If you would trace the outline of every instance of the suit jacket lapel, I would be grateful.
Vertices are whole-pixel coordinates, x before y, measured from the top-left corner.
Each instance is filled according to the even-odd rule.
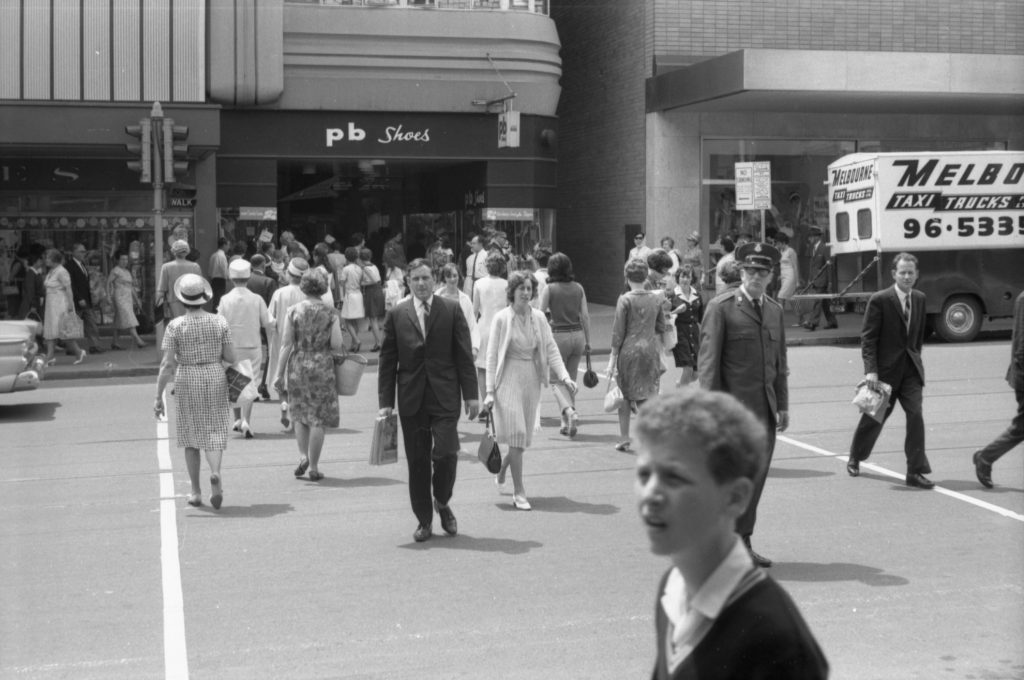
[[[409,300],[409,302],[406,313],[411,323],[419,335],[421,339],[425,339],[421,325],[419,321],[415,296]]]
[[[747,298],[742,292],[737,289],[736,295],[737,303],[737,307],[747,316],[760,326],[762,323],[762,319],[758,317],[757,311],[754,308],[752,301]],[[762,300],[762,310],[764,305]]]

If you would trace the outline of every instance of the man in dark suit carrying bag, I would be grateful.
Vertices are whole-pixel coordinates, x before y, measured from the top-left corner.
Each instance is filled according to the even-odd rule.
[[[479,409],[477,380],[468,323],[457,301],[434,295],[435,283],[430,265],[425,259],[410,262],[407,276],[412,295],[388,311],[384,325],[384,338],[380,353],[378,377],[379,416],[392,414],[397,397],[399,417],[409,470],[409,492],[413,511],[419,523],[413,537],[418,543],[428,540],[432,534],[433,510],[437,509],[443,530],[451,536],[457,533],[456,520],[449,504],[454,486],[459,445],[457,427],[462,400],[470,420],[476,419]]]
[[[907,423],[905,450],[907,464],[906,485],[926,489],[934,488],[934,483],[925,477],[931,470],[925,451],[925,427],[923,417],[924,372],[921,351],[925,335],[925,294],[913,288],[919,276],[917,257],[908,253],[898,253],[892,263],[892,274],[896,285],[874,293],[870,298],[865,313],[861,336],[861,348],[867,386],[877,390],[879,381],[889,384],[892,389],[889,404],[881,422],[866,414],[862,415],[851,444],[847,468],[849,475],[855,477],[860,473],[860,462],[868,458],[885,422],[898,400],[906,415]]]

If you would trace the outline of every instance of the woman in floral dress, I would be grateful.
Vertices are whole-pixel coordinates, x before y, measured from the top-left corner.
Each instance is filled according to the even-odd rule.
[[[627,262],[624,271],[629,290],[618,298],[613,324],[611,348],[607,374],[615,378],[624,399],[618,410],[621,440],[615,449],[630,452],[629,427],[631,414],[647,399],[659,394],[661,374],[664,370],[660,357],[662,345],[660,335],[666,328],[664,291],[644,290],[650,271],[645,261],[635,259]]]
[[[110,298],[114,307],[114,318],[112,344],[111,349],[116,350],[124,349],[118,344],[119,331],[127,330],[137,347],[141,348],[147,345],[139,336],[136,329],[138,322],[134,311],[138,304],[133,277],[128,267],[129,259],[127,253],[119,252],[115,255],[117,263],[108,274],[107,284]]]
[[[286,396],[300,454],[300,463],[293,473],[297,479],[308,471],[308,479],[318,481],[324,477],[318,467],[326,429],[337,427],[339,423],[338,395],[336,390],[333,354],[344,352],[344,341],[338,317],[333,307],[324,303],[321,297],[327,290],[327,280],[315,269],[304,274],[298,287],[307,297],[290,308],[285,316],[282,344],[274,388]]]
[[[205,311],[202,306],[213,299],[213,293],[209,283],[201,276],[189,273],[178,278],[174,285],[174,295],[186,308],[185,314],[168,322],[162,343],[163,357],[157,383],[157,393],[154,411],[158,418],[166,413],[163,397],[166,386],[173,377],[176,408],[175,435],[178,446],[185,448],[186,465],[191,484],[188,505],[201,506],[200,463],[200,449],[204,450],[210,470],[211,504],[219,510],[223,497],[221,482],[221,462],[231,424],[227,382],[222,362],[234,365],[236,358],[230,328],[225,318]]]

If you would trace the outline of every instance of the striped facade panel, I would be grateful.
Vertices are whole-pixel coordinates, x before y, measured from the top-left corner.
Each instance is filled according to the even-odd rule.
[[[251,0],[210,0],[210,29],[211,35],[209,97],[214,101],[236,105],[264,104],[278,100],[284,90],[283,59],[284,31],[283,27],[284,17],[283,3]]]
[[[149,101],[169,101],[171,97],[171,86],[169,78],[171,59],[170,49],[171,39],[171,9],[164,3],[142,3],[142,39],[143,99]]]
[[[83,86],[82,99],[87,100],[103,101],[111,99],[111,7],[110,0],[92,0],[85,4],[82,20],[83,29],[82,62],[82,78]]]
[[[81,100],[82,69],[81,52],[82,20],[80,0],[52,0],[53,16],[52,22],[53,28],[53,100]]]
[[[20,64],[21,38],[21,17],[20,8],[12,3],[0,2],[0,99],[16,99],[20,97],[20,88],[21,84],[20,69],[14,67]]]
[[[24,40],[22,52],[21,74],[23,96],[27,99],[52,99],[51,76],[51,33],[50,8],[48,3],[27,3],[23,10],[23,30]]]
[[[206,0],[0,0],[0,100],[110,101],[133,102],[157,100],[167,102],[204,102],[206,90]]]
[[[204,2],[176,2],[174,6],[171,47],[173,60],[172,85],[173,101],[203,101],[205,96],[205,74],[206,56],[205,49],[206,19]]]
[[[137,0],[112,0],[112,32],[113,54],[112,74],[113,88],[111,99],[115,101],[141,101],[141,82],[142,65],[140,56],[141,38],[141,11]]]

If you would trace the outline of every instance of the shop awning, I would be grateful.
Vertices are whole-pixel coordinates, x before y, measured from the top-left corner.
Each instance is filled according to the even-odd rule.
[[[755,49],[745,49],[658,74],[647,80],[647,112],[658,112],[676,109],[699,112],[897,113],[931,113],[1009,115],[1024,115],[1024,56],[985,54]]]

